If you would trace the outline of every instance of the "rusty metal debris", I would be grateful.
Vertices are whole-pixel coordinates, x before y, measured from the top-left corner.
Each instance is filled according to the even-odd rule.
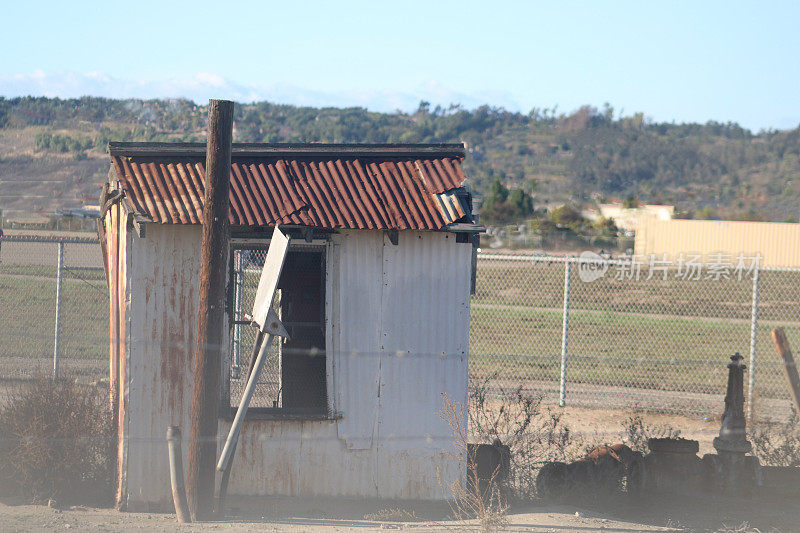
[[[558,499],[569,497],[580,497],[589,492],[605,494],[623,491],[632,494],[647,492],[689,493],[700,490],[709,490],[723,494],[747,495],[757,486],[761,485],[761,469],[758,459],[747,454],[753,449],[746,436],[746,422],[744,410],[744,366],[741,354],[735,353],[727,366],[729,370],[725,405],[720,432],[713,443],[717,453],[698,457],[699,443],[693,440],[670,438],[648,439],[649,452],[646,456],[636,452],[622,444],[595,447],[585,458],[568,464],[557,462],[548,463],[541,469],[536,481],[537,491],[543,498]]]
[[[478,494],[485,495],[490,493],[490,485],[495,484],[500,487],[505,487],[509,477],[511,452],[509,447],[501,443],[498,438],[491,444],[468,444],[468,472],[467,481],[469,490],[474,494],[476,489]],[[474,487],[477,481],[478,487]]]
[[[697,454],[699,450],[699,441],[678,438],[652,438],[647,441],[650,452],[645,458],[645,463],[648,474],[647,491],[670,492],[685,492],[697,489],[702,485],[704,478],[700,465],[700,460]]]
[[[582,459],[571,463],[553,462],[546,464],[540,471],[536,480],[537,493],[544,498],[558,500],[571,497],[582,497],[588,493],[610,495],[623,490],[631,494],[640,492],[646,482],[646,471],[643,460],[645,456],[623,444],[616,444],[612,446],[598,446],[593,449]]]

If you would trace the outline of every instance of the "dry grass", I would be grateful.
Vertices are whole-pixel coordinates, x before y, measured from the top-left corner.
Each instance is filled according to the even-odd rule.
[[[792,408],[792,415],[788,424],[772,423],[765,423],[751,428],[749,432],[749,439],[753,446],[753,453],[759,460],[762,465],[773,466],[800,467],[800,422],[797,411]]]
[[[448,500],[453,520],[464,521],[477,519],[483,531],[491,532],[501,530],[507,523],[508,504],[496,479],[498,472],[494,472],[488,480],[480,480],[475,459],[470,449],[468,432],[465,422],[464,406],[457,402],[453,402],[444,394],[440,417],[449,425],[453,432],[456,452],[447,451],[448,455],[458,461],[466,473],[466,480],[458,479],[447,484],[440,479],[440,484],[450,492],[452,498]]]
[[[639,452],[645,454],[649,452],[648,444],[648,440],[652,438],[679,438],[681,431],[666,425],[650,424],[645,422],[641,414],[633,414],[627,418],[623,424],[625,433],[623,439],[625,444],[635,452]]]
[[[19,387],[10,394],[5,406],[0,411],[0,468],[1,484],[8,492],[35,502],[43,502],[53,498],[60,504],[110,505],[113,474],[113,427],[107,392],[95,387],[78,386],[73,380],[51,380],[47,378],[40,378]]]
[[[390,521],[394,522],[405,521],[420,521],[420,519],[413,510],[411,511],[399,508],[387,508],[385,509],[381,509],[373,513],[368,513],[364,515],[364,520],[379,521]]]
[[[727,524],[723,524],[715,533],[762,533],[761,529],[751,527],[749,522],[743,522],[737,526],[732,526]],[[779,530],[774,529],[769,529],[770,532],[777,531]]]
[[[547,463],[553,461],[569,461],[582,457],[585,446],[582,440],[576,437],[567,425],[563,423],[561,413],[551,408],[542,405],[542,396],[529,392],[520,387],[508,390],[493,384],[494,376],[490,376],[483,380],[475,380],[470,385],[470,400],[469,415],[470,437],[479,443],[499,443],[508,446],[511,452],[509,477],[506,489],[516,500],[532,500],[536,494],[535,483],[539,470]]]

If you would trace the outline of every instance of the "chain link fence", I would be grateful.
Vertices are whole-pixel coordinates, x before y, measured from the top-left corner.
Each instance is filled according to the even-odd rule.
[[[476,293],[472,301],[470,337],[470,378],[513,388],[519,386],[543,392],[554,402],[613,408],[634,407],[650,410],[713,416],[722,411],[729,357],[739,351],[749,363],[748,410],[754,417],[786,419],[792,411],[782,362],[769,335],[772,328],[783,326],[791,343],[800,346],[800,269],[759,268],[757,258],[721,258],[721,263],[703,264],[692,261],[611,260],[586,252],[581,258],[503,254],[479,254]]]
[[[756,261],[738,260],[717,264],[676,263],[554,256],[480,253],[478,257],[476,293],[471,301],[470,378],[510,390],[518,386],[543,393],[550,402],[610,408],[632,408],[715,417],[721,411],[727,376],[726,364],[733,353],[740,352],[748,363],[748,410],[755,419],[786,419],[790,413],[790,398],[782,364],[770,337],[771,328],[783,326],[791,345],[800,346],[800,268],[760,268]],[[99,242],[91,239],[37,238],[10,235],[2,238],[0,257],[0,381],[13,381],[55,372],[91,381],[108,377],[108,297]],[[255,333],[244,317],[254,297],[264,250],[236,250],[232,278],[237,324],[232,332],[230,402],[235,406],[248,371]],[[260,382],[255,405],[267,408],[281,406],[281,357],[276,344]],[[299,319],[293,327],[310,326]]]
[[[109,329],[108,324],[109,300],[99,241],[85,238],[52,238],[6,235],[0,241],[0,381],[11,382],[46,375],[71,376],[88,381],[108,378]]]
[[[325,357],[324,282],[324,246],[291,245],[279,282],[273,308],[290,335],[290,339],[274,338],[268,352],[250,404],[253,409],[327,409],[327,401]],[[233,324],[231,335],[229,405],[234,408],[239,403],[251,369],[257,332],[245,315],[251,312],[266,255],[264,246],[255,248],[240,248],[232,250],[233,262],[231,273]]]

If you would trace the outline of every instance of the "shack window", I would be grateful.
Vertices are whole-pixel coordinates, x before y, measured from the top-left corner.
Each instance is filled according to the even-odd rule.
[[[326,356],[325,345],[325,246],[291,244],[278,284],[278,290],[273,304],[291,339],[274,339],[248,411],[248,416],[318,416],[327,414]],[[233,321],[231,335],[230,368],[227,395],[227,405],[230,412],[235,412],[248,378],[257,330],[243,318],[251,310],[266,252],[266,247],[233,248],[231,275]]]

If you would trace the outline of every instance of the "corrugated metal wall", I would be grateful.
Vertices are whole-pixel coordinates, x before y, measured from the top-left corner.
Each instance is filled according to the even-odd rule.
[[[129,296],[127,349],[126,354],[127,438],[125,487],[127,507],[135,511],[141,502],[169,502],[170,489],[165,435],[168,425],[180,425],[184,434],[184,458],[188,457],[189,414],[192,401],[193,363],[198,313],[201,227],[151,224],[147,228],[146,238],[142,239],[131,232],[128,239],[128,290]]]
[[[456,244],[455,234],[401,233],[399,245],[394,247],[385,237],[383,249],[382,327],[378,432],[378,483],[381,496],[412,497],[417,490],[440,492],[435,470],[453,474],[457,465],[445,454],[454,452],[452,430],[438,414],[445,394],[452,400],[467,406],[467,352],[469,332],[469,312],[471,244]],[[410,457],[404,450],[412,450]]]
[[[115,499],[118,503],[124,499],[125,443],[127,418],[126,414],[127,400],[125,384],[126,371],[125,364],[126,353],[127,319],[126,307],[128,299],[127,284],[127,259],[126,246],[128,238],[127,231],[127,216],[118,202],[109,208],[104,217],[105,236],[103,249],[105,263],[108,268],[107,277],[110,309],[109,322],[109,363],[111,406],[116,427],[117,470],[116,491]]]
[[[330,403],[339,419],[327,421],[246,421],[235,459],[229,489],[231,495],[319,495],[360,497],[440,499],[446,495],[437,478],[437,471],[445,481],[461,476],[460,463],[447,454],[455,452],[450,427],[439,418],[443,393],[466,406],[471,244],[457,244],[453,234],[426,232],[401,232],[399,246],[393,246],[381,231],[348,231],[334,236],[328,248],[327,307],[328,380]],[[193,340],[196,328],[200,227],[149,225],[146,239],[130,236],[130,253],[129,416],[127,487],[129,508],[138,502],[169,502],[170,494],[164,434],[168,425],[179,424],[188,436],[192,381]],[[220,421],[220,436],[227,435],[228,422]]]
[[[675,261],[680,254],[701,254],[704,261],[714,261],[713,255],[719,253],[736,256],[743,254],[748,257],[754,257],[757,253],[761,253],[760,266],[800,267],[800,224],[784,223],[690,220],[659,220],[653,217],[641,217],[635,240],[635,254],[645,256],[653,254],[660,258],[663,254]]]

